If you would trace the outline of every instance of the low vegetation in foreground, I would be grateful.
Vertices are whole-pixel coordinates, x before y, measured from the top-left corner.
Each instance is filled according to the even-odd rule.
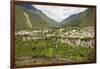
[[[80,62],[87,62],[92,61],[94,56],[93,54],[94,48],[85,46],[86,47],[82,46],[72,46],[66,43],[60,42],[62,41],[56,40],[60,37],[56,37],[57,35],[55,36],[43,38],[43,35],[41,40],[41,38],[37,39],[29,39],[29,38],[25,40],[25,39],[23,41],[23,37],[21,36],[16,35],[15,37],[16,41],[15,40],[16,46],[16,58],[15,56],[16,62],[16,66],[32,65],[43,64],[54,64],[65,63]],[[24,38],[25,38],[27,37],[25,34]],[[39,37],[38,34],[37,36]],[[58,32],[57,34],[59,34]]]

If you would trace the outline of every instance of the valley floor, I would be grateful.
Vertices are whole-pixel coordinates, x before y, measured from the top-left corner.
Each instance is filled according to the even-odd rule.
[[[20,31],[15,33],[15,39],[16,49],[15,51],[16,55],[15,53],[16,66],[32,65],[45,64],[54,64],[65,63],[82,62],[89,62],[94,60],[94,34],[93,27],[87,27],[80,29],[81,28],[67,30],[65,29],[59,28],[61,29],[50,29],[40,30],[36,30],[24,31],[26,30]]]

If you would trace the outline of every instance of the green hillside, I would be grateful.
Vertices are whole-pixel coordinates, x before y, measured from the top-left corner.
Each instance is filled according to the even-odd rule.
[[[50,28],[55,26],[56,21],[55,21],[51,19],[41,12],[39,13],[34,13],[34,14],[27,10],[23,8],[21,8],[21,7],[16,5],[15,8],[15,29],[16,31],[26,29],[39,29]],[[32,26],[31,28],[29,24],[28,26],[28,23],[26,22],[28,22],[24,14],[25,13],[26,13],[30,22]]]
[[[15,6],[15,30],[20,30],[24,29],[29,28],[26,23],[26,19],[23,13],[25,11],[23,10],[17,6]]]
[[[65,27],[71,27],[69,26],[74,27],[80,27],[93,26],[95,23],[95,9],[93,8],[88,8],[87,10],[78,14],[73,15],[61,22],[62,26]]]
[[[86,16],[79,20],[78,25],[79,26],[94,26],[95,22],[95,9],[87,9],[89,10],[84,11],[88,13],[87,16]]]
[[[29,10],[27,10],[17,5],[15,5],[15,29],[16,31],[26,29],[40,29],[49,28],[53,28],[59,25],[57,24],[59,24],[60,27],[82,27],[86,26],[84,27],[89,26],[94,26],[95,22],[95,9],[93,8],[89,8],[83,12],[79,13],[80,14],[75,14],[67,18],[60,23],[57,23],[56,21],[50,18],[42,12],[40,10],[36,9],[36,12],[33,13]]]

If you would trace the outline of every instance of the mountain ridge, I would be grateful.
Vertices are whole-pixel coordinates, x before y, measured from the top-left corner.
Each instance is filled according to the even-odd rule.
[[[83,12],[79,13],[80,14],[75,14],[70,16],[61,22],[63,25],[61,26],[70,26],[68,27],[72,26],[71,27],[75,26],[79,27],[88,26],[93,26],[95,22],[94,18],[95,20],[94,16],[95,18],[95,9],[93,8],[89,8]]]
[[[47,17],[47,16],[40,12],[38,13],[33,14],[33,13],[28,10],[28,11],[25,9],[17,5],[15,7],[15,17],[16,15],[15,20],[15,30],[17,30],[30,29],[31,28],[27,26],[28,25],[24,23],[27,22],[25,17],[24,16],[23,12],[27,13],[29,17],[31,24],[32,22],[32,26],[33,28],[32,29],[43,29],[47,28],[51,28],[55,27],[56,22],[55,24],[56,21],[53,20]]]
[[[89,8],[86,10],[77,14],[72,15],[65,19],[59,23],[53,19],[49,17],[40,10],[36,8],[30,4],[18,4],[16,5],[15,6],[15,30],[19,30],[30,29],[44,29],[48,28],[63,27],[61,28],[70,27],[80,27],[89,26],[93,26],[95,21],[94,22],[95,13],[95,9],[93,8]]]

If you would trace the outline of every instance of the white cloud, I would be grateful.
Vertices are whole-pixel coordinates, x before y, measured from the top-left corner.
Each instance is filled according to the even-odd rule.
[[[59,22],[70,16],[70,15],[77,14],[81,12],[82,12],[88,8],[73,7],[65,7],[57,6],[53,6],[39,5],[32,5],[35,7],[40,10],[49,17]]]

